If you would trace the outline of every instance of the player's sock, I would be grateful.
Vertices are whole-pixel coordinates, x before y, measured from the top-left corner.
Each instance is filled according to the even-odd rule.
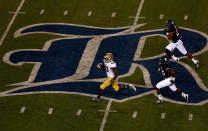
[[[161,94],[159,94],[158,97],[159,100],[163,100],[163,98]]]
[[[173,55],[170,57],[177,62],[179,61],[179,58],[178,58]]]
[[[196,63],[198,62],[194,57],[191,59],[194,64],[198,64]]]

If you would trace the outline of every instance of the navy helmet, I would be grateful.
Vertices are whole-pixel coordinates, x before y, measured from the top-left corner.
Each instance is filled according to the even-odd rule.
[[[171,26],[175,25],[175,21],[171,19],[169,19],[168,21],[167,19],[166,26]]]
[[[159,61],[159,65],[168,64],[169,60],[170,59],[166,56],[164,56],[160,58]]]

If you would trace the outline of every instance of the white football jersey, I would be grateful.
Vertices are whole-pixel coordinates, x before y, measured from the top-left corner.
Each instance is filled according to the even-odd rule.
[[[108,79],[110,77],[114,77],[115,75],[112,69],[110,68],[115,68],[116,67],[116,63],[114,61],[106,62],[104,61],[106,72]]]

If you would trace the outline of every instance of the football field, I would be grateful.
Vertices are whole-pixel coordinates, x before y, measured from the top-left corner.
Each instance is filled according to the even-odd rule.
[[[207,123],[208,119],[208,63],[207,59],[208,55],[208,1],[204,0],[86,0],[0,0],[0,78],[0,131],[100,131],[200,131],[207,131],[208,127]],[[191,60],[183,56],[177,51],[173,52],[181,58],[178,64],[171,62],[171,66],[176,70],[176,83],[177,87],[190,94],[190,100],[187,104],[181,97],[167,88],[161,91],[164,93],[165,101],[161,104],[155,104],[154,102],[157,98],[154,88],[157,83],[162,80],[161,74],[155,70],[158,63],[158,58],[164,55],[165,47],[168,43],[163,31],[165,24],[168,19],[174,19],[176,23],[182,30],[183,42],[186,47],[200,62],[200,68],[197,70]],[[99,86],[105,79],[105,71],[95,69],[97,64],[102,61],[104,54],[108,52],[113,52],[119,71],[119,84],[134,84],[137,89],[136,93],[128,89],[116,92],[110,87],[106,89],[99,102],[90,101],[92,97],[97,95],[99,90]]]

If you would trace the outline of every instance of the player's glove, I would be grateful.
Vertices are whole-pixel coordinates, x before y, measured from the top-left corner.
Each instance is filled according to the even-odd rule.
[[[175,82],[175,77],[172,77],[170,81],[173,85]]]

